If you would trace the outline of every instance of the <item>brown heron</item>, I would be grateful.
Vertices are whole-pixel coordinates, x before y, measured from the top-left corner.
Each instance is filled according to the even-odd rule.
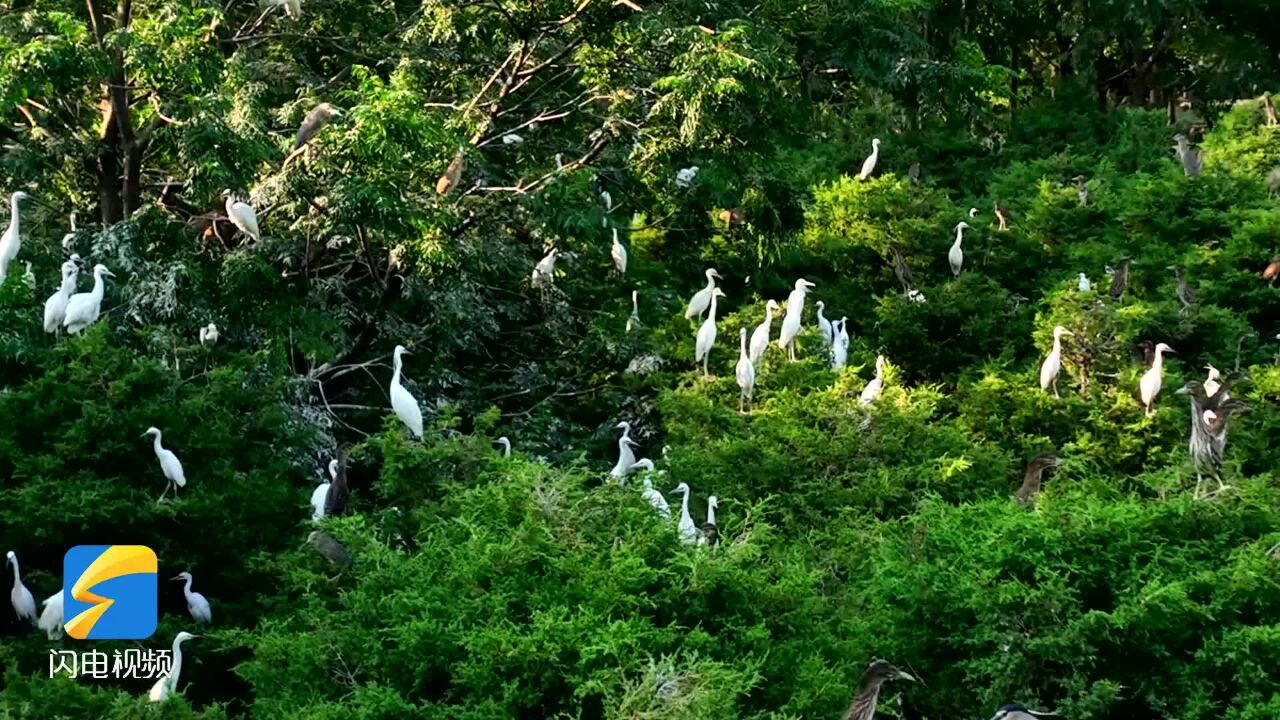
[[[324,514],[327,518],[344,514],[346,510],[350,494],[347,482],[347,467],[349,446],[344,444],[339,450],[338,464],[334,471],[325,500]]]
[[[306,543],[327,559],[333,564],[349,568],[354,562],[351,556],[340,542],[327,533],[316,529],[309,534]]]
[[[1278,277],[1280,279],[1280,256],[1274,256],[1261,274],[1262,279],[1268,281],[1269,285],[1274,286]]]
[[[1008,227],[1009,214],[1006,208],[997,200],[993,204],[994,213],[998,222],[998,231],[1006,231]]]
[[[1221,473],[1224,458],[1227,433],[1227,424],[1231,415],[1249,409],[1242,401],[1228,397],[1228,389],[1240,377],[1233,375],[1222,380],[1216,392],[1211,395],[1206,394],[1204,386],[1197,380],[1189,381],[1175,393],[1188,396],[1191,404],[1191,428],[1189,442],[1189,451],[1196,471],[1197,481],[1195,496],[1199,498],[1212,496],[1229,489],[1222,480]],[[1205,474],[1217,480],[1219,487],[1213,493],[1201,495]]]
[[[464,150],[459,148],[445,171],[438,180],[436,186],[437,194],[442,195],[448,194],[458,183],[461,177],[464,166]]]
[[[719,218],[727,227],[732,228],[742,224],[745,217],[745,210],[741,207],[734,207],[736,208],[726,209],[719,214]]]
[[[1120,260],[1117,268],[1110,273],[1112,276],[1112,281],[1109,292],[1111,298],[1118,301],[1122,298],[1126,290],[1131,260],[1126,257]]]
[[[1014,498],[1016,502],[1024,506],[1034,501],[1041,488],[1044,472],[1051,468],[1056,468],[1060,463],[1059,459],[1054,453],[1046,453],[1035,457],[1030,460],[1026,468],[1022,484],[1015,494]]]
[[[1180,264],[1174,264],[1166,268],[1174,272],[1176,280],[1176,295],[1182,306],[1182,312],[1193,310],[1198,306],[1198,299],[1195,293],[1188,283],[1185,274],[1185,268]]]
[[[294,142],[290,149],[290,155],[306,144],[327,125],[332,118],[341,114],[341,109],[329,103],[325,102],[317,105],[307,114],[296,133]]]
[[[896,243],[890,243],[887,248],[892,262],[894,271],[897,278],[902,285],[905,292],[909,292],[912,288],[912,278],[910,269],[900,248]]]
[[[914,677],[898,669],[887,661],[878,658],[872,662],[864,673],[859,691],[842,717],[842,720],[872,720],[875,714],[878,697],[881,687],[886,681],[897,680],[915,681]]]

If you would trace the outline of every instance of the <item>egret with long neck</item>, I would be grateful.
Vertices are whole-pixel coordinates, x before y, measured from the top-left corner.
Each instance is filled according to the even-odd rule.
[[[636,459],[632,449],[636,444],[626,433],[617,441],[619,458],[610,472],[610,477],[621,482],[636,463]]]
[[[183,658],[181,646],[184,641],[201,637],[184,631],[177,634],[172,644],[172,664],[169,672],[162,676],[152,687],[149,693],[149,701],[154,702],[161,702],[167,700],[176,690],[182,667]]]
[[[37,623],[36,607],[33,595],[23,583],[21,578],[18,560],[15,551],[9,550],[6,556],[6,563],[12,565],[13,584],[11,590],[11,603],[18,618],[29,622],[33,624]]]
[[[389,394],[393,411],[409,430],[415,438],[421,439],[423,435],[423,416],[417,401],[413,396],[402,384],[402,369],[403,363],[402,356],[410,353],[403,345],[396,345],[393,354],[393,375],[390,383]]]
[[[689,303],[684,316],[687,319],[693,319],[701,316],[707,309],[712,302],[716,288],[715,280],[721,277],[714,268],[707,268],[705,274],[707,281],[707,285],[692,296]]]
[[[715,342],[717,336],[716,317],[716,299],[725,295],[719,288],[715,288],[712,294],[708,314],[698,331],[696,335],[695,350],[695,362],[701,362],[704,376],[709,377],[709,354]]]
[[[818,325],[826,347],[830,348],[834,340],[834,331],[832,322],[824,316],[825,302],[820,300],[815,303],[817,314]]]
[[[693,520],[689,510],[690,489],[688,485],[682,482],[671,493],[683,493],[681,512],[678,528],[679,538],[683,544],[695,544],[698,540],[699,535],[697,527]]]
[[[653,462],[647,458],[643,458],[632,464],[632,469],[642,469],[646,471],[642,477],[643,492],[642,497],[649,502],[659,516],[665,520],[670,518],[669,504],[661,493],[653,488],[653,475],[657,474]]]
[[[961,246],[963,238],[963,231],[969,228],[968,224],[962,221],[956,225],[955,230],[956,234],[954,242],[949,251],[948,256],[949,264],[954,276],[959,276],[963,265],[963,251]]]
[[[26,192],[16,191],[11,195],[10,202],[11,210],[9,226],[0,238],[0,285],[5,281],[9,266],[19,253],[21,241],[20,234],[20,213],[19,202],[31,198]]]
[[[796,361],[795,345],[797,337],[801,329],[804,300],[808,291],[817,285],[803,278],[795,281],[793,290],[788,296],[786,312],[782,324],[778,341],[779,347],[787,349],[789,361]]]
[[[735,376],[740,389],[740,413],[746,414],[750,410],[755,382],[755,369],[750,357],[747,342],[747,328],[740,328],[740,356],[735,369]]]
[[[860,396],[860,403],[866,407],[878,400],[882,391],[884,382],[884,372],[886,360],[883,355],[877,357],[875,365],[875,376],[866,386]]]
[[[1153,406],[1162,386],[1163,354],[1167,352],[1174,352],[1166,343],[1158,343],[1155,348],[1151,368],[1146,371],[1140,380],[1140,395],[1147,417],[1154,413]]]
[[[195,622],[206,624],[212,623],[211,606],[203,594],[191,590],[193,579],[191,573],[185,571],[176,576],[171,580],[185,580],[183,591],[188,606],[188,610]]]
[[[63,322],[68,333],[75,334],[92,324],[99,318],[105,290],[104,277],[115,277],[105,265],[99,264],[94,267],[94,284],[90,293],[78,293],[70,297],[67,304]]]
[[[859,174],[859,180],[865,180],[870,177],[874,170],[877,163],[880,149],[880,141],[877,137],[872,140],[872,152],[864,161]]]
[[[61,264],[61,283],[59,289],[47,299],[44,307],[43,328],[46,333],[55,333],[60,332],[66,315],[67,306],[76,289],[78,278],[79,267],[76,262],[69,260]]]
[[[1062,367],[1062,354],[1061,337],[1073,334],[1064,327],[1060,325],[1054,327],[1052,349],[1043,362],[1040,373],[1040,386],[1043,391],[1047,391],[1051,386],[1055,398],[1059,397],[1056,382]]]
[[[336,477],[338,463],[337,459],[332,459],[328,465],[329,481],[321,482],[313,491],[310,501],[313,508],[313,521],[317,521],[325,517],[325,507],[332,480]]]
[[[773,311],[781,308],[776,301],[771,299],[766,304],[766,316],[765,321],[756,327],[752,334],[749,345],[749,356],[753,365],[758,365],[768,345],[771,331],[771,324],[773,317]]]

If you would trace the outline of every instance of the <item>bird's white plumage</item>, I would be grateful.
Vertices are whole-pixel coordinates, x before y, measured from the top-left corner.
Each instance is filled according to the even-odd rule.
[[[795,350],[794,341],[801,329],[803,308],[806,293],[816,285],[804,279],[798,279],[795,283],[793,291],[788,296],[786,311],[781,327],[778,342],[778,347],[787,349],[790,360],[795,360]]]
[[[169,672],[164,675],[153,685],[148,694],[149,700],[153,702],[162,702],[171,697],[176,690],[182,666],[182,660],[181,643],[187,640],[200,637],[184,631],[178,633],[172,645],[172,662]]]
[[[211,606],[207,599],[202,594],[191,589],[193,581],[192,574],[184,571],[175,578],[185,580],[183,592],[188,606],[188,610],[195,622],[207,624],[212,622]]]
[[[1077,288],[1079,292],[1086,293],[1090,292],[1092,288],[1090,280],[1085,273],[1081,272],[1078,275]]]
[[[558,249],[552,248],[545,256],[536,263],[531,276],[531,285],[536,288],[544,288],[554,284],[554,275]]]
[[[861,404],[865,406],[870,405],[878,400],[883,389],[885,360],[884,356],[878,356],[875,365],[875,376],[867,385],[861,394],[859,399]]]
[[[260,233],[255,210],[247,203],[237,200],[228,193],[225,204],[226,212],[229,220],[242,232],[256,241],[260,241]]]
[[[955,240],[948,253],[948,259],[953,275],[958,276],[961,271],[963,263],[963,253],[961,245],[963,238],[963,230],[969,227],[966,222],[961,222],[955,227],[956,235]]]
[[[781,308],[775,300],[769,300],[766,304],[766,320],[756,327],[752,334],[749,345],[749,356],[753,365],[758,364],[767,348],[771,331],[771,323],[774,311]]]
[[[847,317],[842,317],[840,320],[833,323],[834,333],[831,350],[831,361],[833,369],[839,369],[844,367],[847,363],[847,356],[849,341],[849,336],[847,330]]]
[[[633,290],[631,294],[632,305],[632,309],[627,321],[625,331],[630,333],[638,329],[642,326],[638,312],[638,291]]]
[[[104,277],[115,277],[104,265],[99,264],[94,267],[94,284],[92,290],[87,293],[77,293],[71,296],[67,303],[63,323],[68,332],[74,334],[93,324],[99,318],[105,289]]]
[[[708,497],[707,504],[707,518],[706,525],[713,527],[716,525],[716,517],[715,512],[718,507],[718,498],[713,495]],[[704,532],[699,532],[697,540],[697,544],[701,546],[707,545],[707,536]]]
[[[1052,385],[1057,398],[1056,380],[1062,368],[1062,354],[1061,339],[1063,335],[1072,335],[1064,326],[1055,326],[1053,333],[1053,342],[1052,349],[1043,362],[1040,372],[1040,386],[1042,391],[1047,391]]]
[[[834,331],[832,322],[824,316],[825,302],[820,300],[815,303],[817,311],[817,317],[819,328],[823,337],[824,342],[827,347],[831,346],[834,339]]]
[[[327,498],[328,492],[331,486],[329,482],[321,482],[313,491],[310,498],[310,503],[313,508],[313,520],[321,520],[325,515],[324,510]]]
[[[509,133],[502,136],[502,141],[504,145],[521,145],[524,141],[523,137],[514,133]]]
[[[681,506],[681,514],[678,526],[678,532],[681,542],[685,544],[696,544],[700,535],[689,511],[689,503],[690,489],[688,485],[682,482],[671,492],[683,494]]]
[[[666,520],[670,518],[670,509],[667,501],[661,492],[652,487],[652,480],[646,476],[643,481],[644,489],[642,496],[645,499],[652,505],[659,516]]]
[[[422,438],[424,430],[422,413],[417,401],[409,391],[401,384],[403,360],[402,356],[409,352],[403,346],[397,345],[393,354],[394,371],[389,390],[391,405],[394,412],[416,438]]]
[[[61,265],[62,280],[59,289],[47,299],[44,307],[43,328],[46,333],[55,333],[61,328],[65,319],[67,307],[71,297],[75,294],[79,269],[75,262],[68,260]]]
[[[710,351],[715,343],[717,332],[715,317],[716,309],[716,298],[725,296],[723,292],[717,287],[712,294],[708,315],[697,332],[695,342],[695,362],[703,362],[704,374],[708,374],[707,370]]]
[[[33,596],[29,589],[24,585],[21,579],[18,560],[15,551],[9,550],[6,557],[7,563],[12,566],[13,582],[10,594],[12,606],[19,620],[24,620],[33,624],[37,622],[36,604]]]
[[[636,459],[632,448],[635,444],[633,440],[629,437],[629,428],[618,441],[618,459],[615,465],[610,472],[610,477],[616,479],[620,480],[625,477],[636,463]]]
[[[199,342],[203,345],[211,345],[216,343],[219,338],[219,331],[215,323],[209,323],[208,325],[201,328],[199,332]]]
[[[612,233],[611,258],[616,269],[621,274],[626,274],[628,256],[626,248],[619,242],[617,229],[615,228]]]
[[[678,171],[675,177],[675,182],[676,186],[683,189],[691,186],[699,170],[699,166],[690,166],[692,167],[682,169]]]
[[[735,368],[735,375],[737,383],[740,388],[740,411],[742,404],[749,404],[752,400],[755,381],[755,372],[754,365],[750,357],[747,341],[747,329],[743,327],[740,331],[740,355]]]
[[[1206,396],[1212,397],[1220,389],[1221,385],[1220,381],[1221,377],[1220,371],[1212,365],[1206,366],[1207,376],[1203,384]]]
[[[10,198],[10,208],[11,212],[9,226],[0,238],[0,284],[2,284],[7,276],[9,266],[19,253],[21,241],[20,230],[20,219],[19,202],[31,197],[24,192],[18,191],[12,194]]]
[[[64,607],[63,591],[59,590],[58,592],[42,601],[43,609],[38,620],[37,625],[40,629],[45,631],[48,639],[53,640],[57,639],[62,633],[64,618]]]
[[[169,482],[164,493],[167,493],[171,486],[176,495],[177,488],[186,486],[186,480],[184,470],[180,461],[174,453],[162,446],[162,432],[158,429],[152,426],[143,434],[153,436],[153,448],[161,467],[163,475]]]
[[[1152,366],[1142,376],[1139,383],[1140,397],[1148,415],[1152,414],[1154,402],[1161,389],[1162,384],[1163,352],[1174,352],[1166,343],[1158,343],[1155,348]]]
[[[712,268],[708,268],[704,273],[707,279],[707,285],[692,296],[685,313],[685,319],[692,319],[701,315],[711,303],[711,299],[716,288],[715,280],[720,277],[717,271]]]
[[[859,180],[866,180],[874,171],[878,158],[880,147],[880,140],[876,138],[872,140],[872,152],[864,161],[859,174]]]

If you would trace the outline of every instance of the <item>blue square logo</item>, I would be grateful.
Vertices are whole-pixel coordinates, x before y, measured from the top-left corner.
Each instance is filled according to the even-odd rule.
[[[146,639],[154,633],[157,623],[158,589],[157,580],[158,566],[156,554],[149,547],[129,545],[80,545],[70,549],[64,556],[64,583],[63,587],[65,630],[71,637],[82,640],[133,639]]]

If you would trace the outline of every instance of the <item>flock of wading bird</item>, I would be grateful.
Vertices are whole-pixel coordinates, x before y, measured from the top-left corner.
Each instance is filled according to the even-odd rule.
[[[1197,476],[1196,497],[1208,497],[1229,489],[1221,476],[1228,421],[1247,406],[1229,395],[1229,387],[1242,376],[1223,377],[1212,365],[1204,382],[1191,380],[1176,392],[1188,396],[1191,406],[1190,450]],[[739,358],[735,367],[740,413],[750,414],[758,367],[771,341],[773,312],[785,310],[776,344],[795,362],[806,297],[817,286],[801,277],[782,306],[772,298],[765,303],[765,320],[748,335],[748,327],[739,329]],[[43,326],[48,333],[78,333],[99,319],[109,269],[95,264],[91,292],[76,292],[82,258],[73,252],[62,265],[59,289],[45,302]],[[708,283],[690,298],[684,317],[697,322],[694,359],[709,376],[709,356],[717,337],[717,300],[726,296],[716,284],[721,275],[711,267],[704,272]],[[649,458],[635,458],[629,423],[619,422],[618,460],[608,475],[622,485],[633,471],[642,471],[642,495],[665,521],[671,517],[667,500],[653,486],[653,480],[664,476]],[[47,598],[37,616],[34,597],[21,580],[16,552],[9,551],[6,558],[14,573],[10,601],[18,617],[45,631],[51,640],[62,635],[62,591]],[[330,479],[315,487],[310,497],[313,521],[345,513],[349,499],[346,445],[328,467]],[[844,720],[871,720],[881,686],[886,681],[915,679],[884,660],[876,660],[866,669],[859,692],[844,715]],[[424,436],[423,416],[419,403],[402,382],[404,345],[393,350],[393,372],[388,390],[392,410],[416,440]],[[681,543],[714,547],[719,539],[716,521],[717,497],[708,497],[706,522],[697,525],[689,514],[690,487],[683,482],[671,491],[683,495],[677,533]],[[815,302],[817,323],[830,365],[838,370],[846,365],[849,339],[846,316],[834,321],[826,317],[824,301]],[[20,203],[31,197],[21,190],[10,195],[10,226],[0,238],[0,284],[20,249]],[[167,485],[159,500],[187,485],[184,470],[176,454],[163,446],[159,428],[146,429]],[[1164,354],[1174,352],[1166,343],[1156,343],[1137,393],[1149,416],[1162,387]],[[341,110],[323,102],[310,112],[299,129],[285,164],[306,150],[306,144]],[[226,220],[254,242],[262,238],[253,206],[224,190]],[[1057,381],[1063,366],[1062,337],[1073,334],[1066,327],[1056,326],[1051,349],[1040,367],[1040,387],[1058,398]],[[151,701],[161,701],[175,694],[182,663],[181,643],[200,636],[180,631],[173,641],[173,666],[147,693]],[[1055,454],[1033,457],[1014,500],[1028,504],[1038,492],[1044,471],[1059,464]],[[335,538],[320,530],[310,531],[306,543],[337,566],[351,566],[353,558]],[[201,625],[213,622],[210,604],[203,594],[192,591],[192,575],[185,571],[172,579],[185,581],[183,590],[192,619]],[[554,285],[557,257],[572,256],[553,247],[532,269],[531,286],[544,291]],[[875,361],[875,377],[867,383],[858,400],[865,407],[877,402],[883,389],[886,360],[881,354]],[[1200,174],[1201,163],[1198,153],[1181,134],[1175,138],[1175,149],[1188,178]],[[894,269],[909,301],[926,302],[924,295],[912,287],[910,272],[900,253],[891,247]],[[955,238],[946,258],[954,276],[960,276],[964,262],[963,242],[967,221],[955,225]],[[1127,258],[1105,271],[1112,277],[1109,296],[1118,302],[1125,293],[1130,262]],[[1198,304],[1181,265],[1173,265],[1177,297],[1186,312]],[[437,193],[444,195],[457,186],[465,165],[460,151],[437,184]],[[1001,706],[993,720],[1027,720],[1048,715],[1013,704]],[[627,271],[627,251],[614,228],[609,256],[619,276]],[[881,149],[876,138],[857,178],[865,180],[874,173]],[[678,170],[674,184],[685,190],[697,180],[698,166]],[[992,206],[998,232],[1007,230],[1011,214],[997,200]],[[216,324],[199,328],[200,344],[216,343],[219,335]],[[1280,256],[1265,267],[1261,277],[1273,285],[1280,274]],[[1074,177],[1079,204],[1087,204],[1090,195],[1084,176]],[[641,326],[635,292],[626,331],[631,332]],[[731,226],[744,220],[742,209],[726,210],[720,217]],[[68,251],[76,235],[74,213],[62,244]],[[1078,291],[1092,294],[1092,284],[1085,273],[1078,274]],[[607,223],[614,204],[608,191],[600,192]],[[505,457],[511,455],[511,441],[506,436],[497,440]],[[1202,495],[1205,477],[1218,481],[1218,488]],[[1273,196],[1280,187],[1279,175],[1266,179]],[[25,282],[35,291],[35,276],[27,262]],[[918,163],[907,174],[912,184],[919,181]],[[521,137],[504,135],[503,144],[519,144]],[[971,220],[979,215],[976,207],[968,212]]]

